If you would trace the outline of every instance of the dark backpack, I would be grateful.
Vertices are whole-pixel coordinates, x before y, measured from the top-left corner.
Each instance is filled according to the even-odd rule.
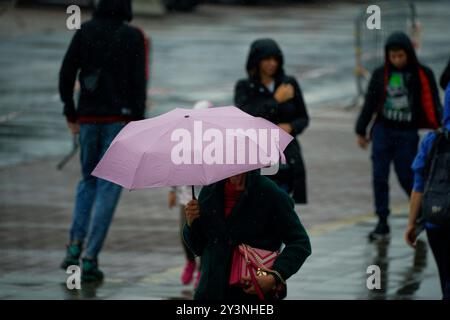
[[[450,135],[448,129],[442,128],[436,131],[436,137],[426,161],[424,173],[425,181],[425,186],[422,203],[422,215],[425,221],[442,226],[450,226]]]

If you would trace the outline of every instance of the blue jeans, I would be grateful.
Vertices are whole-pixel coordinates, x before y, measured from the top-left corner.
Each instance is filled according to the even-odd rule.
[[[409,197],[412,191],[414,176],[411,166],[417,153],[419,138],[417,130],[413,129],[399,129],[386,127],[383,123],[375,123],[372,133],[372,163],[373,187],[376,213],[380,218],[384,219],[388,217],[390,213],[389,204],[389,176],[391,163],[393,162],[395,171],[401,186]]]
[[[86,237],[88,237],[84,257],[92,259],[96,259],[102,247],[108,231],[116,207],[122,190],[120,186],[105,180],[92,176],[91,173],[94,169],[115,137],[123,127],[124,123],[113,123],[109,124],[81,124],[79,137],[81,150],[80,155],[82,174],[82,178],[78,185],[71,229],[70,234],[71,242],[75,242],[84,243]]]

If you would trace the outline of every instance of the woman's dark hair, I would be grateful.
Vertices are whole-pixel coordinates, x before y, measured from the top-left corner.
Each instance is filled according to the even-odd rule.
[[[272,39],[266,38],[261,39],[257,39],[251,44],[249,54],[247,60],[246,69],[248,74],[250,78],[259,77],[259,64],[261,60],[271,57],[275,57],[279,63],[278,68],[276,75],[277,76],[284,74],[283,65],[283,55],[281,50],[277,43]]]
[[[254,77],[258,77],[260,74],[260,65],[261,61],[265,59],[272,58],[272,57],[276,59],[278,63],[278,68],[280,68],[282,62],[280,57],[275,55],[271,56],[268,56],[264,57],[259,60],[258,64],[255,65],[250,69],[248,71],[249,76],[253,78]]]

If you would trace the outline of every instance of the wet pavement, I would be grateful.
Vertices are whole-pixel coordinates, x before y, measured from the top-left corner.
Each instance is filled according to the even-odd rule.
[[[249,43],[256,37],[271,36],[278,40],[286,53],[287,70],[299,78],[311,116],[311,125],[300,138],[308,171],[309,205],[297,207],[297,212],[311,234],[313,253],[299,273],[289,280],[288,299],[440,299],[437,270],[425,240],[415,253],[404,244],[402,237],[406,221],[406,198],[392,176],[391,201],[397,213],[391,220],[393,235],[391,242],[378,245],[368,243],[365,236],[373,226],[369,154],[356,148],[353,127],[357,111],[345,108],[353,99],[356,93],[353,75],[353,17],[360,7],[354,3],[337,3],[321,7],[311,5],[279,8],[211,6],[201,6],[196,14],[153,18],[137,17],[135,24],[142,26],[153,39],[152,76],[149,92],[149,117],[179,106],[189,106],[199,99],[208,99],[219,105],[231,104],[235,80],[242,77]],[[77,156],[60,172],[55,165],[70,148],[70,137],[62,117],[56,82],[61,59],[72,33],[64,29],[65,11],[21,9],[0,18],[0,209],[0,299],[190,299],[193,286],[181,286],[179,279],[184,260],[179,240],[178,211],[166,209],[167,188],[124,192],[99,262],[107,277],[100,286],[84,285],[80,291],[67,291],[65,284],[67,275],[57,267],[64,256],[76,185],[80,175]],[[443,30],[450,30],[446,0],[417,3],[424,30],[421,57],[439,74],[447,60],[450,44]],[[372,264],[379,264],[382,270],[382,290],[369,291],[366,287],[366,268]]]
[[[46,159],[0,169],[0,256],[0,299],[81,299],[85,298],[114,299],[189,299],[192,295],[192,286],[182,286],[179,280],[184,261],[179,238],[178,209],[168,210],[166,204],[167,188],[129,191],[124,191],[100,259],[100,264],[107,276],[102,286],[83,285],[80,291],[68,291],[65,286],[66,274],[58,267],[64,255],[64,245],[67,241],[76,183],[79,177],[79,164],[72,159],[62,171],[55,170],[59,157],[50,157]],[[368,243],[366,236],[375,223],[371,210],[370,169],[367,153],[355,149],[351,127],[354,118],[341,116],[343,111],[335,111],[335,117],[314,115],[312,126],[302,141],[305,150],[309,150],[307,157],[310,191],[310,203],[306,206],[297,206],[296,210],[311,236],[313,253],[301,270],[288,281],[290,299],[440,299],[436,265],[428,249],[425,259],[424,247],[416,253],[404,244],[402,237],[406,222],[406,197],[392,178],[392,201],[395,213],[391,220],[393,237],[389,245],[379,246]],[[382,282],[382,291],[368,291],[365,286],[367,266],[377,263],[382,270],[387,269]],[[336,189],[336,181],[348,181]],[[333,157],[327,156],[332,151]]]

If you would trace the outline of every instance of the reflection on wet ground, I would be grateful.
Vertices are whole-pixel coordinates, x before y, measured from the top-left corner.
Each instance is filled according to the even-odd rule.
[[[298,274],[294,275],[289,284],[288,299],[358,299],[381,300],[414,299],[440,299],[440,290],[437,269],[434,259],[428,252],[428,244],[424,233],[420,236],[415,250],[407,246],[403,238],[408,216],[404,213],[399,213],[390,217],[391,235],[391,240],[371,242],[366,237],[375,225],[375,219],[366,220],[334,230],[328,233],[312,236],[313,254]],[[372,265],[380,267],[380,289],[367,289],[367,281],[373,273],[367,273],[367,268]]]
[[[412,261],[412,265],[410,266],[406,265],[402,273],[403,280],[397,285],[399,286],[394,295],[393,299],[411,299],[414,297],[414,293],[420,288],[420,284],[423,276],[423,272],[427,266],[427,256],[428,246],[426,242],[422,240],[418,240]],[[390,243],[389,239],[385,241],[380,241],[373,244],[374,249],[377,253],[376,257],[373,262],[374,265],[378,265],[381,270],[381,289],[375,289],[369,292],[368,299],[373,300],[383,300],[387,299],[387,289],[389,285],[389,261],[388,254]]]

